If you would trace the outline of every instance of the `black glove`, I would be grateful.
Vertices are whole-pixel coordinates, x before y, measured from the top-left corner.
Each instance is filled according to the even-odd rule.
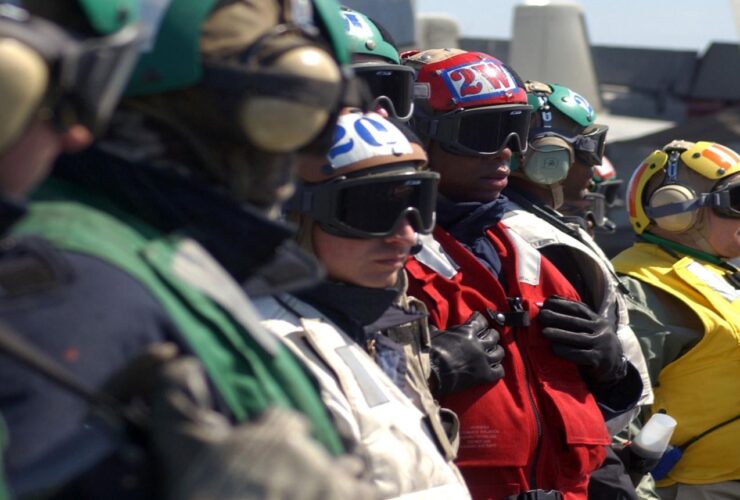
[[[499,333],[490,327],[485,317],[476,310],[464,324],[455,326],[445,330],[432,330],[432,344],[430,354],[432,370],[436,378],[437,385],[435,393],[441,395],[457,392],[475,385],[495,382],[504,377],[504,369],[501,363],[504,357],[504,350],[498,343],[500,339]]]
[[[539,319],[542,326],[542,334],[552,342],[552,348],[555,355],[573,362],[581,368],[581,372],[589,386],[597,386],[612,385],[623,378],[627,371],[627,362],[623,355],[620,342],[612,326],[583,303],[556,296],[546,298],[539,314]]]

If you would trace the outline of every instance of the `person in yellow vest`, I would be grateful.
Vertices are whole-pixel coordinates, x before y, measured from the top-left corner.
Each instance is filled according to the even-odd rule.
[[[645,354],[656,391],[651,413],[666,411],[678,422],[670,443],[683,454],[657,484],[659,493],[663,499],[701,499],[740,498],[740,330],[740,271],[729,261],[740,256],[740,155],[727,147],[711,142],[674,141],[646,158],[632,176],[627,191],[630,222],[638,237],[637,242],[613,259],[615,269],[624,276],[631,293],[630,318]]]

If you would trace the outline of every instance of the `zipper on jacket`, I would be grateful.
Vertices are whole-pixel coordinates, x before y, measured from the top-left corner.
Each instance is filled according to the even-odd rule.
[[[536,427],[536,438],[534,454],[531,469],[529,473],[529,490],[537,489],[537,468],[541,449],[542,431],[541,418],[535,399],[530,378],[530,370],[528,357],[524,351],[527,348],[519,343],[519,332],[525,325],[512,326],[514,334],[514,340],[519,346],[522,353],[522,358],[528,399],[534,416]],[[524,310],[521,297],[507,297],[507,301],[511,310],[516,313],[522,314],[528,312]]]

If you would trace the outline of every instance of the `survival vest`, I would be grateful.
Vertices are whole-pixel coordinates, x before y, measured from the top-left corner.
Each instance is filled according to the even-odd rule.
[[[544,297],[554,294],[575,300],[580,299],[567,280],[545,259],[516,233],[500,223],[486,230],[486,234],[500,256],[507,285],[506,290],[477,258],[439,226],[434,231],[434,239],[425,238],[423,250],[408,261],[409,292],[427,303],[431,321],[441,329],[464,323],[474,310],[489,316],[491,325],[499,330],[506,355],[503,361],[505,377],[493,384],[478,386],[441,399],[442,404],[458,413],[462,425],[458,463],[474,498],[503,499],[510,495],[538,488],[560,490],[568,500],[586,499],[589,474],[600,465],[605,455],[604,445],[610,442],[600,411],[574,364],[553,355],[549,341],[540,335],[537,316]]]
[[[692,310],[704,326],[703,337],[694,347],[660,370],[655,390],[655,400],[651,411],[664,410],[678,421],[670,444],[681,445],[711,428],[740,414],[740,291],[729,284],[724,277],[727,271],[713,264],[698,261],[688,256],[677,259],[654,244],[638,243],[616,256],[613,262],[617,271],[635,278],[676,298]],[[740,479],[740,419],[705,435],[685,449],[682,458],[659,485],[666,486],[678,482],[692,484],[712,483]]]
[[[610,261],[591,237],[581,228],[574,224],[561,223],[579,234],[577,238],[559,229],[531,212],[517,207],[504,215],[504,223],[537,249],[544,249],[554,246],[568,250],[576,267],[571,269],[560,269],[566,279],[577,273],[588,284],[589,302],[595,304],[596,312],[615,326],[625,356],[639,372],[643,383],[643,391],[637,405],[650,405],[653,401],[653,393],[645,359],[637,339],[629,323],[629,316],[624,294],[619,288],[618,279]],[[615,418],[616,422],[606,422],[611,432],[619,432],[634,415],[629,411],[624,417]]]
[[[371,479],[386,499],[401,496],[405,499],[438,498],[462,499],[471,498],[457,468],[440,453],[434,440],[432,429],[427,426],[427,418],[396,386],[357,343],[352,340],[318,310],[290,295],[281,295],[277,298],[259,298],[254,302],[262,316],[268,319],[262,322],[267,328],[283,338],[293,350],[313,371],[320,383],[325,404],[332,410],[339,426],[347,429],[354,440],[360,454],[367,455]]]
[[[298,361],[279,341],[262,327],[252,305],[238,285],[218,263],[194,240],[178,234],[164,234],[92,192],[65,181],[52,180],[38,193],[28,215],[13,230],[20,234],[33,234],[44,237],[61,249],[91,255],[125,271],[144,286],[157,300],[176,326],[184,341],[200,359],[219,394],[237,421],[243,421],[257,415],[269,405],[293,408],[302,413],[312,422],[315,436],[335,455],[342,451],[341,442],[313,384]]]

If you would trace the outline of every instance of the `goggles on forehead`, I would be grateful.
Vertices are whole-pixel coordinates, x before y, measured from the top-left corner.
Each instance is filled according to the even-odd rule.
[[[445,114],[432,117],[418,116],[418,125],[422,133],[439,142],[444,149],[453,153],[471,156],[495,156],[507,147],[516,153],[524,153],[527,148],[527,139],[532,106],[519,104],[484,107],[469,109],[457,109]]]
[[[47,105],[52,109],[57,126],[64,128],[78,122],[97,132],[112,113],[125,87],[138,56],[139,47],[143,39],[141,29],[136,26],[128,26],[111,35],[81,40],[73,37],[51,23],[42,19],[16,13],[12,16],[0,15],[0,38],[13,38],[31,47],[42,56],[55,76]]]
[[[598,125],[595,129],[585,134],[581,134],[571,137],[565,136],[556,132],[543,129],[530,132],[530,140],[541,137],[556,136],[561,138],[573,146],[576,158],[588,166],[600,165],[602,163],[605,147],[606,137],[608,130],[608,126],[602,125]]]
[[[380,65],[374,64],[366,65],[358,64],[353,67],[355,76],[366,83],[374,100],[373,104],[381,106],[388,111],[390,115],[404,121],[410,119],[413,113],[413,96],[415,72],[411,67],[396,65]]]
[[[318,222],[321,228],[331,234],[342,237],[364,239],[384,237],[394,234],[404,219],[408,219],[416,232],[428,235],[434,228],[437,185],[440,176],[434,172],[424,172],[410,172],[388,175],[365,176],[352,178],[339,177],[325,183],[313,185],[299,185],[295,196],[289,203],[287,208],[309,215]]]

